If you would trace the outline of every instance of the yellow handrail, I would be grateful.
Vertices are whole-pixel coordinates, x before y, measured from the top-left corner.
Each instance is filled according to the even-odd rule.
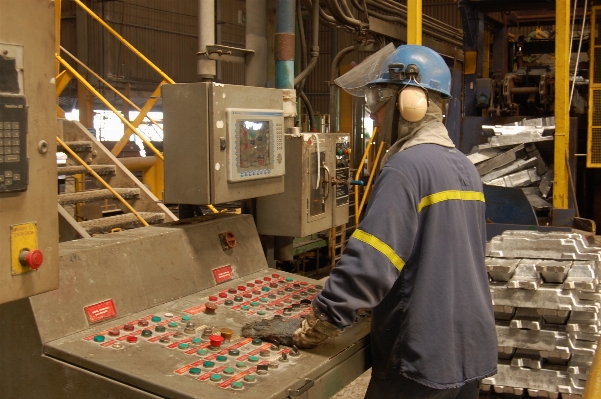
[[[361,176],[361,172],[365,164],[368,153],[372,144],[375,143],[375,139],[377,132],[377,128],[374,128],[372,135],[364,153],[361,160],[355,176],[355,180],[359,180]],[[355,224],[357,227],[359,223],[360,213],[359,204],[359,191],[360,187],[356,185],[354,189],[355,199]]]
[[[129,203],[119,194],[103,179],[78,156],[70,147],[57,136],[56,138],[58,143],[76,160],[95,178],[119,200],[130,212],[136,216],[141,223],[145,226],[150,226]]]
[[[156,147],[126,119],[123,116],[104,96],[95,89],[92,85],[58,54],[54,54],[59,62],[93,94],[106,106],[118,116],[122,122],[138,136],[152,151],[158,158],[164,161],[164,157]]]
[[[94,19],[99,23],[127,47],[159,74],[169,83],[174,84],[175,82],[166,74],[151,61],[126,40],[117,32],[89,8],[79,0],[72,0]]]
[[[372,182],[374,177],[377,173],[377,171],[373,170],[369,177],[366,187],[365,191],[362,198],[361,203],[358,209],[358,211],[359,215],[362,211],[366,200],[369,195],[370,190],[372,186]],[[374,161],[374,165],[377,165],[379,161],[382,151],[386,142],[382,141],[379,148]]]
[[[117,95],[124,101],[134,108],[139,112],[142,110],[134,103],[113,86],[105,80],[99,75],[64,48],[65,47],[60,46],[60,49],[72,59],[80,66],[97,79]],[[146,118],[160,129],[163,130],[163,129],[158,123],[147,115],[145,115]]]

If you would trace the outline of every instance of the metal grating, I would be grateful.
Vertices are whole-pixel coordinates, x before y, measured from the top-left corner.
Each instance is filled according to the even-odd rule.
[[[593,99],[592,106],[593,104],[592,121],[592,126],[601,126],[601,89],[596,89],[598,90],[593,90]]]
[[[597,84],[601,82],[601,63],[595,62],[594,61],[594,66],[593,83]],[[599,47],[595,46],[594,51],[594,60],[601,60],[601,47]]]
[[[601,128],[593,128],[592,131],[591,143],[590,152],[590,157],[591,163],[601,166]]]

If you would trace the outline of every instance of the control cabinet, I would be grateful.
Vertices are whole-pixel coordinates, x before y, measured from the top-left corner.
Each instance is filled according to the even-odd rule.
[[[48,1],[32,0],[24,13],[21,2],[2,1],[0,16],[0,304],[58,288],[58,249],[57,182],[55,148],[56,134],[54,42],[54,12]]]
[[[284,193],[263,197],[257,199],[257,227],[260,234],[293,237],[301,237],[329,229],[348,222],[349,187],[349,135],[341,133],[302,133],[297,135],[286,135],[286,176]]]
[[[285,160],[283,122],[283,99],[281,90],[264,88],[206,83],[164,85],[162,90],[164,118],[165,188],[164,202],[202,205],[258,197],[282,192],[284,188]]]

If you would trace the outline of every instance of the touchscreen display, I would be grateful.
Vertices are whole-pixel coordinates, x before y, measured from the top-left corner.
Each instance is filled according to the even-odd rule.
[[[239,168],[249,168],[270,166],[270,142],[269,121],[243,120],[237,120],[239,136],[240,159]]]

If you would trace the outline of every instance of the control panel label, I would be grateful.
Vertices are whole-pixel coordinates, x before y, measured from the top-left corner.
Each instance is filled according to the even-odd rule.
[[[218,284],[228,281],[234,278],[234,276],[233,271],[231,265],[226,265],[212,270],[215,282]]]
[[[33,271],[33,269],[26,264],[21,263],[20,256],[21,254],[38,249],[38,245],[37,222],[32,222],[10,226],[11,248],[11,267],[12,275],[18,275]]]
[[[90,324],[99,322],[108,319],[116,317],[117,315],[116,309],[113,300],[109,298],[109,300],[104,301],[91,305],[85,307],[84,310]]]

